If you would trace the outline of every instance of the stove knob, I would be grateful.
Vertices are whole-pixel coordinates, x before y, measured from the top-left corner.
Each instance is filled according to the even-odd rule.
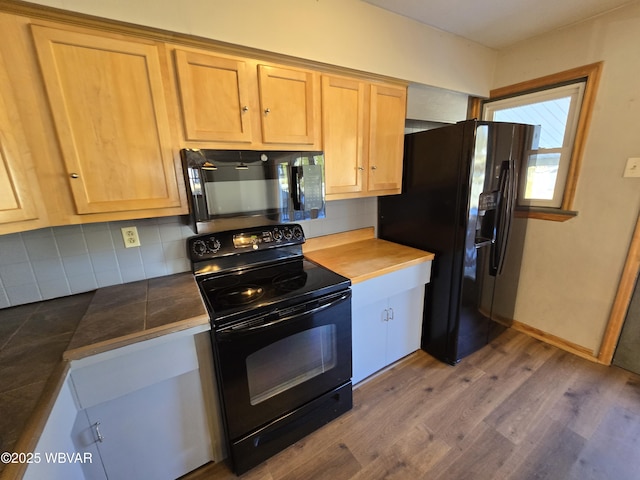
[[[193,242],[192,246],[192,250],[195,255],[199,256],[203,256],[207,251],[207,247],[206,243],[202,240],[197,240]]]
[[[292,232],[290,228],[289,227],[285,227],[284,230],[284,238],[287,240],[291,240],[292,236]]]
[[[274,228],[273,233],[273,238],[277,241],[283,240],[282,239],[282,231],[277,228]]]
[[[303,232],[301,227],[299,226],[295,226],[293,229],[293,237],[297,240],[299,240],[303,238]]]
[[[213,253],[217,253],[221,247],[221,244],[219,240],[213,237],[207,241],[208,252]]]

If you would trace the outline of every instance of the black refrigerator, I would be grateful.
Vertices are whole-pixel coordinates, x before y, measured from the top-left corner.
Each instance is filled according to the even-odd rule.
[[[529,125],[471,120],[405,136],[403,186],[401,195],[380,197],[378,201],[378,237],[435,253],[430,283],[426,286],[421,348],[444,362],[454,365],[498,336],[513,321],[522,251],[527,220],[514,217],[518,187],[518,175],[523,162],[530,162],[529,153],[537,141],[537,129]]]

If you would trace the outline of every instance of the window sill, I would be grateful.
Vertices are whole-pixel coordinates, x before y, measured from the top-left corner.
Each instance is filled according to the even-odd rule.
[[[515,218],[527,218],[544,220],[562,222],[575,218],[579,213],[576,211],[563,210],[554,208],[534,207],[518,207],[515,212]]]

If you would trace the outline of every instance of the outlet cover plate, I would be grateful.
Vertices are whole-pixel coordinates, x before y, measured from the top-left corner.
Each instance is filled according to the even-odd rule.
[[[626,177],[640,177],[640,157],[631,157],[633,158],[628,158],[627,162],[623,176]]]
[[[137,230],[137,227],[134,226],[130,227],[125,227],[121,228],[125,248],[137,247],[141,246]]]

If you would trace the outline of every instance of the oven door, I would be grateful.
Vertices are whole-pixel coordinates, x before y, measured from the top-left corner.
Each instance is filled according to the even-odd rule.
[[[225,414],[229,440],[233,441],[334,389],[350,381],[351,375],[351,290],[345,290],[340,292],[248,319],[213,332],[216,366]]]

